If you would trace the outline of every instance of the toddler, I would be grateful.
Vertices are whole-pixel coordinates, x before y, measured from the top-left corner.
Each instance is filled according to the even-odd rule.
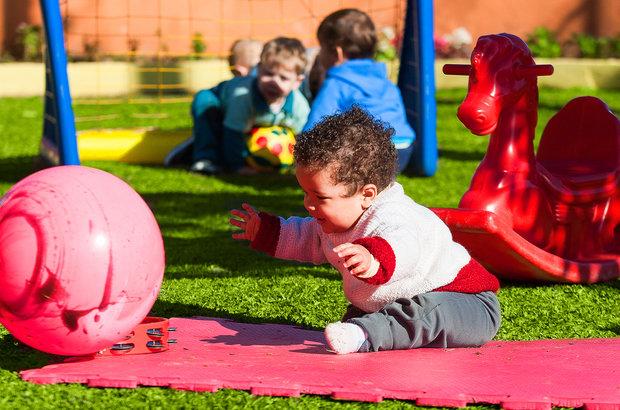
[[[228,59],[231,72],[236,77],[240,76],[255,75],[256,73],[256,67],[260,60],[260,57],[263,46],[259,41],[250,39],[241,39],[235,41],[231,47],[230,54]]]
[[[298,89],[304,77],[306,62],[305,48],[299,40],[292,38],[279,37],[266,43],[261,52],[257,75],[239,76],[223,82],[212,88],[199,91],[193,98],[191,109],[193,123],[192,136],[174,149],[165,160],[165,165],[176,165],[184,156],[184,152],[191,151],[191,171],[207,175],[212,175],[227,172],[243,174],[256,173],[245,165],[245,159],[248,155],[247,140],[250,131],[257,127],[281,126],[289,128],[296,134],[300,132],[307,119],[309,108],[307,100]]]
[[[304,193],[304,205],[310,216],[284,218],[257,211],[245,203],[240,210],[232,210],[230,223],[242,230],[233,234],[233,238],[249,240],[252,248],[279,258],[320,264],[329,263],[341,273],[344,293],[350,304],[342,320],[326,326],[325,335],[330,349],[339,354],[424,347],[461,347],[482,345],[494,337],[500,325],[500,308],[496,293],[499,289],[499,281],[468,254],[461,245],[453,241],[448,227],[430,210],[416,203],[404,193],[403,187],[395,181],[397,170],[397,154],[391,139],[394,130],[355,106],[348,111],[326,117],[309,130],[300,135],[295,146],[296,177]]]
[[[317,94],[313,100],[310,114],[304,130],[310,129],[325,116],[349,109],[354,104],[359,105],[374,117],[389,124],[395,131],[392,140],[397,149],[398,159],[398,172],[403,171],[409,163],[413,150],[415,134],[407,120],[405,109],[400,91],[388,78],[385,64],[373,60],[377,45],[377,36],[374,24],[368,15],[358,9],[342,9],[327,16],[320,24],[317,33],[320,49],[317,59],[324,73],[324,78]]]

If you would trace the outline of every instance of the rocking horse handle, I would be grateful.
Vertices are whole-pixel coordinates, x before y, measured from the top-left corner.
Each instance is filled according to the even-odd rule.
[[[517,75],[522,77],[529,76],[549,76],[553,74],[554,70],[553,65],[549,64],[541,64],[543,65],[524,66],[517,68]]]
[[[445,64],[442,70],[444,74],[449,75],[469,75],[471,70],[471,65],[467,64]]]
[[[517,75],[522,77],[529,76],[548,76],[553,74],[554,70],[553,65],[549,64],[541,64],[543,65],[524,66],[517,68]],[[445,64],[442,70],[444,74],[449,75],[469,75],[471,71],[471,65],[467,64]]]

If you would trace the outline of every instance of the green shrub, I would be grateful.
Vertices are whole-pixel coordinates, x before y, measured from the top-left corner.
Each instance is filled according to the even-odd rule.
[[[582,33],[578,33],[572,38],[578,49],[580,57],[587,58],[620,58],[620,35],[613,37],[598,37]]]
[[[25,61],[37,61],[41,59],[42,55],[42,30],[40,25],[34,25],[22,23],[16,28],[16,41],[19,55],[16,57]]]
[[[602,44],[601,40],[593,36],[583,33],[579,33],[574,36],[575,41],[578,46],[579,51],[581,57],[586,58],[599,58],[601,54]]]
[[[609,48],[611,53],[611,57],[616,58],[620,58],[620,34],[619,34],[615,37],[610,39],[610,41]]]
[[[207,47],[206,43],[202,34],[197,32],[192,36],[191,47],[194,59],[200,59],[205,51],[206,51]]]
[[[527,36],[527,43],[534,57],[553,58],[560,57],[562,53],[560,44],[556,38],[555,33],[544,27],[536,27],[533,33],[532,33]]]

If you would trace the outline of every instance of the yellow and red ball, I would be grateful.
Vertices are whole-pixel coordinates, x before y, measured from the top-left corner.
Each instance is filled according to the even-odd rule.
[[[249,166],[261,172],[285,172],[293,166],[293,152],[295,141],[295,137],[293,133],[290,129],[279,126],[253,128],[251,132],[248,141],[248,146],[249,154],[246,160]]]

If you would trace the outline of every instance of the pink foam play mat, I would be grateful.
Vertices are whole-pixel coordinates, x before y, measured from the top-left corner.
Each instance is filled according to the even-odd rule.
[[[507,409],[549,409],[553,406],[582,407],[589,409],[620,409],[620,338],[515,342],[493,341],[480,348],[438,349],[423,349],[346,355],[340,356],[326,351],[322,332],[303,329],[289,325],[237,323],[223,318],[170,318],[170,326],[177,329],[172,336],[178,341],[167,351],[159,353],[69,359],[64,362],[21,372],[22,379],[36,383],[80,383],[95,387],[134,388],[140,386],[156,386],[187,390],[213,392],[222,388],[248,390],[254,395],[297,396],[304,394],[328,395],[337,399],[377,402],[385,398],[413,401],[418,405],[462,407],[468,404],[483,403],[498,404]]]

